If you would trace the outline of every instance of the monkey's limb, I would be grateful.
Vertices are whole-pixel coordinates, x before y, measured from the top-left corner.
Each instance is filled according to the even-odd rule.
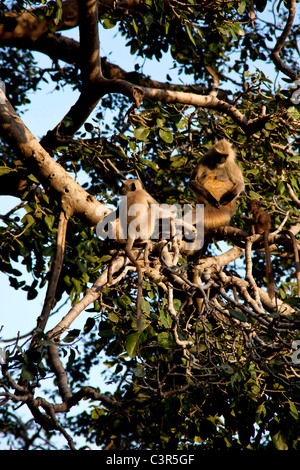
[[[143,276],[142,268],[141,267],[132,253],[132,249],[134,241],[132,238],[128,238],[125,248],[125,251],[126,255],[135,267],[138,275],[138,284],[137,299],[136,303],[137,311],[137,327],[139,331],[142,331],[142,311],[141,306],[142,298]]]
[[[220,205],[227,205],[241,193],[244,187],[244,183],[236,183],[233,187],[233,188],[229,190],[224,194],[221,196],[220,201],[219,200]]]
[[[255,232],[255,229],[253,233],[252,229],[255,224],[254,218],[252,217],[248,217],[242,214],[240,215],[240,219],[244,220],[246,223],[250,225],[250,229],[252,236]]]
[[[266,267],[267,287],[269,296],[272,301],[273,301],[275,297],[274,280],[272,267],[271,263],[270,252],[269,246],[268,239],[270,233],[269,229],[264,232],[264,247],[265,249]]]
[[[213,195],[201,184],[197,181],[195,180],[193,180],[189,182],[189,187],[195,192],[200,194],[208,203],[217,208],[220,206],[219,202],[215,199]]]

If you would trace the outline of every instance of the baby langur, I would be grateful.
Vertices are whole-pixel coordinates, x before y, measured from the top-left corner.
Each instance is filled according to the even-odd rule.
[[[266,264],[266,273],[268,293],[271,300],[273,300],[275,296],[273,272],[271,263],[270,252],[269,246],[268,239],[270,233],[271,225],[271,220],[269,214],[265,211],[261,209],[259,202],[255,200],[251,200],[249,204],[249,213],[253,215],[253,217],[247,217],[243,216],[242,218],[248,222],[251,226],[251,234],[263,234],[264,239],[264,243]]]
[[[151,205],[159,203],[143,188],[141,181],[135,179],[131,179],[123,182],[120,194],[127,197],[127,218],[126,222],[128,231],[127,235],[127,239],[125,247],[125,253],[136,269],[138,276],[138,285],[137,300],[136,304],[137,308],[137,327],[140,332],[142,329],[142,312],[141,308],[143,275],[142,269],[135,256],[133,255],[132,250],[134,243],[137,240],[144,243],[149,240],[154,230],[155,222],[152,211],[152,218],[151,215]]]
[[[198,204],[204,204],[204,228],[205,232],[227,225],[228,225],[235,210],[237,197],[244,189],[244,181],[242,173],[235,161],[235,151],[227,140],[223,139],[216,142],[200,160],[193,172],[189,184],[190,188],[196,196],[196,200]]]

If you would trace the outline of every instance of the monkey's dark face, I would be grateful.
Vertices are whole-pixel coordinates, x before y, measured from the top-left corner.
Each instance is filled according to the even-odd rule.
[[[258,201],[252,200],[251,200],[249,204],[250,212],[251,213],[256,210],[260,208],[260,205]]]
[[[143,189],[142,183],[138,180],[134,179],[129,179],[131,180],[124,181],[120,190],[120,194],[123,195],[125,195],[131,192],[141,189]]]
[[[225,163],[227,159],[228,155],[229,154],[226,154],[216,153],[215,157],[215,161],[216,165],[221,165]]]

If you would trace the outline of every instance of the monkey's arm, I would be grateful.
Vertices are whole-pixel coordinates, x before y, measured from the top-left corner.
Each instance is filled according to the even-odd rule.
[[[147,194],[147,202],[149,206],[153,204],[156,205],[160,204],[157,202],[159,201],[157,201],[149,194]]]
[[[253,217],[248,217],[242,214],[240,216],[241,219],[250,224],[254,224],[255,222]]]
[[[220,205],[226,205],[228,204],[242,192],[244,188],[244,183],[242,182],[237,182],[232,189],[223,194],[223,195],[220,199]]]
[[[217,208],[221,207],[220,206],[219,202],[212,195],[201,183],[195,179],[191,179],[189,183],[189,186],[193,192],[197,195],[198,194],[204,198],[209,204]]]

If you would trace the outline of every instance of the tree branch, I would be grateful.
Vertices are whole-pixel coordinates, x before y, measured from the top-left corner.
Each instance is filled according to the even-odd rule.
[[[110,211],[93,196],[89,195],[81,186],[76,183],[60,164],[54,161],[24,124],[13,108],[10,104],[2,90],[0,90],[0,95],[2,103],[0,107],[0,131],[6,139],[15,150],[26,167],[34,174],[44,187],[46,191],[54,192],[56,199],[61,200],[61,205],[68,219],[71,215],[77,215],[86,221],[91,225],[95,225]]]
[[[52,345],[48,347],[49,359],[51,367],[55,374],[60,395],[64,403],[66,403],[72,395],[71,391],[68,384],[68,380],[66,372],[60,360],[58,350],[58,345]]]
[[[51,269],[51,276],[49,281],[47,290],[42,311],[40,316],[37,321],[36,333],[34,333],[30,347],[32,347],[36,344],[38,332],[40,331],[44,331],[46,325],[51,311],[53,307],[56,293],[57,286],[63,263],[65,247],[66,235],[68,219],[66,217],[64,211],[60,211],[57,235],[56,249]]]
[[[98,4],[97,0],[78,0],[79,10],[79,25],[80,47],[80,65],[83,89],[87,87],[96,81],[99,77],[103,78],[101,69],[100,50],[98,22]]]
[[[282,33],[278,39],[274,48],[270,56],[277,68],[282,72],[289,77],[295,82],[298,78],[297,74],[289,67],[285,63],[280,57],[280,53],[290,33],[294,20],[296,8],[296,0],[290,0],[289,11],[288,18],[286,24]]]
[[[112,262],[110,267],[105,269],[99,277],[91,288],[87,290],[85,294],[81,300],[75,304],[65,316],[52,330],[48,331],[47,336],[50,339],[54,338],[58,339],[61,335],[85,309],[89,305],[93,302],[99,297],[101,290],[104,286],[108,284],[109,280],[109,269],[112,274],[119,271],[123,267],[125,268],[120,275],[116,278],[112,280],[111,285],[115,284],[119,282],[121,277],[123,278],[126,274],[129,268],[126,266],[126,262],[121,255]]]

